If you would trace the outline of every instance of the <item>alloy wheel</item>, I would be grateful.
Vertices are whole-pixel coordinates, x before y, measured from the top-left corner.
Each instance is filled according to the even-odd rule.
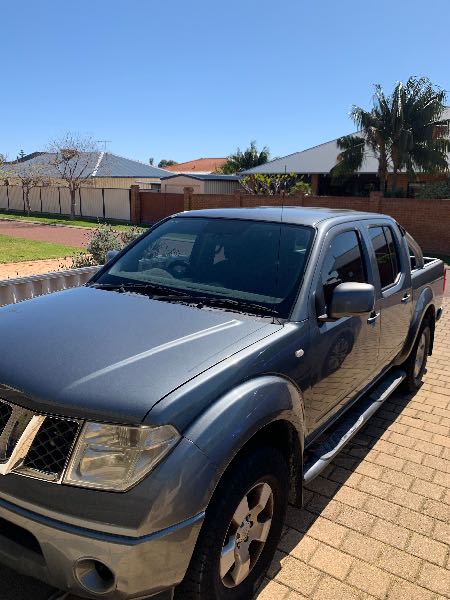
[[[427,354],[427,337],[425,333],[426,332],[422,332],[417,348],[414,365],[414,378],[419,379],[423,373],[425,367],[425,363]]]
[[[220,577],[225,587],[232,588],[237,586],[245,580],[257,562],[267,540],[271,528],[274,506],[274,495],[271,486],[265,482],[261,482],[254,485],[244,496],[238,506],[229,525],[222,549],[220,561]]]

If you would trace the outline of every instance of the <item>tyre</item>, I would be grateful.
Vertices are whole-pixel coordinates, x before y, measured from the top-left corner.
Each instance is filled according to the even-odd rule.
[[[206,512],[205,520],[186,577],[175,592],[175,600],[249,600],[257,590],[271,561],[281,535],[287,506],[290,479],[288,467],[281,453],[274,449],[262,447],[251,450],[238,458],[221,481]]]
[[[431,329],[428,320],[424,320],[419,331],[418,335],[410,355],[403,365],[403,367],[406,372],[406,377],[404,381],[404,388],[409,391],[414,392],[420,388],[425,371],[431,342]]]

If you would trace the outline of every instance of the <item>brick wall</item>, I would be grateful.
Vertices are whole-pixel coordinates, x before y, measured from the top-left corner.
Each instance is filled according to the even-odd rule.
[[[250,207],[267,205],[276,206],[286,205],[297,206],[312,206],[334,208],[346,208],[356,210],[384,213],[394,217],[417,240],[424,250],[431,252],[450,254],[450,199],[435,199],[431,200],[403,198],[402,199],[384,198],[377,192],[373,192],[370,197],[304,196],[292,196],[284,198],[273,196],[254,196],[245,194],[221,195],[193,194],[186,187],[185,192],[184,210],[190,210],[207,208],[244,207]]]

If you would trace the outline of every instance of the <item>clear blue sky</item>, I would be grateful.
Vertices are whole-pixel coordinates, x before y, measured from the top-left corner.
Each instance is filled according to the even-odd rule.
[[[13,159],[22,147],[26,153],[45,148],[49,140],[71,130],[98,139],[112,140],[108,150],[140,160],[171,158],[182,161],[204,156],[224,156],[256,139],[259,146],[268,145],[273,156],[289,154],[354,130],[347,114],[352,104],[370,106],[373,83],[379,82],[389,90],[396,80],[404,80],[411,74],[426,75],[443,88],[450,89],[449,47],[450,0],[258,0],[176,0],[160,2],[153,0],[78,0],[74,1],[27,0],[2,4],[1,65],[1,151]]]

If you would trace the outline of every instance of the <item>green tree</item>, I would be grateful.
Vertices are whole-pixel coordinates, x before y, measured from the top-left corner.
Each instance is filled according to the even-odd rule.
[[[158,163],[158,167],[160,168],[164,168],[178,164],[178,162],[174,160],[168,159],[163,159]]]
[[[262,150],[258,150],[256,146],[256,141],[251,141],[250,145],[243,153],[238,147],[235,153],[228,156],[226,161],[220,169],[220,172],[227,174],[239,173],[240,172],[266,163],[269,159],[270,153],[268,147],[263,147]]]
[[[311,189],[310,185],[302,180],[301,176],[293,173],[287,174],[277,174],[271,175],[255,173],[242,178],[241,183],[246,192],[256,195],[282,195],[280,194],[291,195],[301,192],[305,194],[311,194]]]
[[[360,107],[354,106],[351,112],[351,117],[360,130],[358,135],[343,136],[336,141],[341,152],[337,164],[330,172],[335,177],[343,177],[351,175],[360,169],[368,156],[375,156],[378,161],[378,174],[381,190],[386,191],[388,172],[392,172],[392,189],[396,191],[399,172],[406,171],[412,178],[417,171],[429,173],[440,173],[448,171],[448,163],[447,154],[450,150],[449,130],[450,120],[443,118],[445,108],[446,92],[434,86],[428,78],[410,77],[406,83],[398,82],[390,95],[386,95],[379,83],[375,87],[374,103],[371,110],[367,111]]]

